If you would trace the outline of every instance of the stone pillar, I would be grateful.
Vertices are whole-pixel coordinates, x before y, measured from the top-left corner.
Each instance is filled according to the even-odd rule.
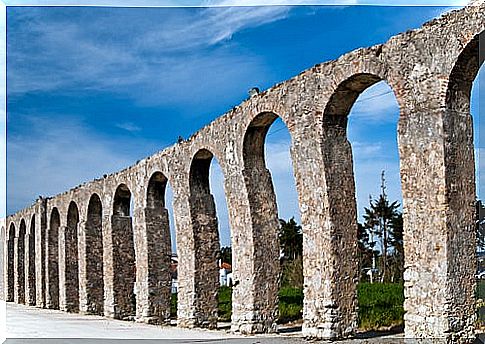
[[[179,285],[178,324],[183,327],[202,327],[215,328],[217,324],[218,310],[218,298],[219,281],[218,254],[220,250],[218,231],[218,226],[213,196],[210,194],[209,179],[209,169],[212,158],[212,154],[206,151],[200,151],[194,159],[187,179],[173,182],[174,198],[174,210],[177,226],[177,246],[179,263],[178,268]]]
[[[78,241],[79,245],[78,251],[79,257],[79,303],[80,313],[85,314],[95,314],[102,315],[104,308],[104,301],[105,295],[103,269],[103,236],[102,219],[99,215],[91,214],[89,219],[86,221],[81,220],[78,226],[79,230],[79,237]]]
[[[356,206],[351,147],[346,134],[347,116],[327,115],[323,117],[323,130],[321,138],[312,137],[313,133],[300,133],[300,137],[293,137],[292,155],[300,204],[303,232],[303,259],[304,287],[303,336],[325,339],[336,339],[346,337],[352,334],[357,326],[357,303],[356,286],[358,279]]]
[[[79,296],[78,273],[78,250],[76,229],[64,226],[59,229],[59,306],[61,310],[69,312],[79,312]]]
[[[66,249],[68,244],[66,236],[67,232],[67,227],[63,226],[59,228],[59,245],[58,249],[59,255],[58,254],[59,276],[59,309],[63,311],[69,311],[67,296],[67,287],[66,272],[67,254]]]
[[[276,201],[271,175],[264,165],[257,165],[247,169],[229,174],[225,181],[225,187],[228,197],[228,207],[232,233],[233,271],[233,296],[232,331],[246,334],[274,332],[276,328],[278,305],[278,292],[280,272],[278,231],[279,225]]]
[[[134,287],[135,279],[135,268],[133,236],[133,231],[130,216],[125,216],[113,215],[103,222],[104,236],[106,240],[103,241],[105,256],[104,262],[105,290],[105,299],[104,312],[106,316],[118,319],[127,320],[134,317],[135,311]]]
[[[179,262],[183,262],[178,265],[177,321],[177,325],[181,327],[194,327],[197,323],[195,302],[196,304],[195,281],[195,246],[190,217],[186,212],[190,207],[188,195],[189,195],[188,181],[184,181],[172,180],[173,200],[173,206],[174,218],[177,230],[177,254]]]
[[[36,288],[36,306],[44,308],[46,307],[46,246],[47,235],[46,237],[47,219],[46,213],[47,199],[37,201],[36,207],[35,250],[36,254],[35,258]]]
[[[9,235],[7,242],[7,254],[6,252],[7,262],[6,285],[6,302],[13,302],[15,293],[15,262],[14,264],[15,256],[14,251],[15,249],[14,238]]]
[[[399,146],[401,161],[401,178],[403,194],[404,219],[405,289],[405,334],[407,338],[441,338],[448,343],[471,343],[474,339],[475,303],[474,299],[475,283],[475,229],[474,225],[475,197],[473,138],[471,117],[469,113],[442,109],[430,94],[425,98],[421,94],[421,99],[429,99],[413,109],[403,109],[399,125]]]
[[[46,278],[46,307],[50,309],[59,309],[59,269],[58,242],[52,243],[49,242],[49,233],[46,237],[46,258],[45,262]],[[61,226],[55,230],[60,232]],[[53,230],[52,228],[48,228],[49,231]],[[56,236],[57,239],[59,235],[52,234]]]
[[[14,242],[14,273],[15,299],[14,297],[15,302],[20,304],[25,302],[25,277],[24,262],[23,257],[24,259],[24,238],[15,237]]]
[[[88,286],[89,282],[88,278],[89,278],[88,264],[87,251],[86,220],[85,222],[82,218],[79,223],[78,241],[79,267],[79,312],[82,314],[87,314],[91,313],[89,303],[89,288]],[[104,289],[101,289],[101,301],[104,296]]]
[[[171,288],[171,244],[168,211],[160,206],[160,209],[156,208],[136,208],[134,212],[135,241],[137,257],[136,258],[136,315],[137,321],[160,324],[170,322]]]
[[[216,328],[217,324],[218,310],[219,268],[218,269],[217,255],[220,248],[218,232],[218,225],[214,199],[211,194],[195,194],[190,197],[190,211],[195,242],[195,288],[196,326],[212,328]],[[179,259],[180,264],[184,264]]]
[[[30,234],[26,234],[24,263],[25,267],[25,286],[26,304],[32,306],[36,304],[36,284],[35,254],[35,238]]]
[[[218,308],[217,293],[219,286],[219,277],[216,254],[219,249],[217,222],[215,214],[215,207],[212,195],[200,195],[193,197],[182,196],[174,184],[174,213],[178,223],[177,247],[179,263],[178,268],[178,325],[182,327],[204,327],[215,328],[217,324],[217,312]],[[191,210],[188,216],[187,209]]]

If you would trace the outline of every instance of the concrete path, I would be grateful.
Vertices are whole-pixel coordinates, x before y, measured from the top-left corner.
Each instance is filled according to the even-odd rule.
[[[310,343],[301,337],[301,332],[296,332],[274,335],[260,335],[251,337],[232,334],[225,330],[180,329],[174,326],[159,326],[109,319],[99,316],[85,316],[54,310],[40,309],[12,303],[7,303],[6,310],[6,330],[7,344],[59,344],[64,343],[77,344],[92,343],[103,344],[120,343],[121,338],[123,344],[139,343],[142,338],[142,344],[169,343],[177,343],[246,344],[297,344]],[[339,341],[339,344],[396,344],[405,343],[401,335],[381,336],[377,337],[373,336],[360,335],[360,339]],[[314,341],[318,343],[327,343],[323,341]],[[2,305],[6,304],[1,300]]]

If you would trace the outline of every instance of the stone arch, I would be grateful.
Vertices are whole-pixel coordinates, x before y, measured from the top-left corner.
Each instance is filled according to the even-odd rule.
[[[299,179],[299,183],[306,185],[304,192],[312,197],[305,201],[308,210],[302,215],[303,229],[304,273],[304,289],[303,332],[305,336],[313,336],[321,338],[338,338],[345,337],[353,333],[357,327],[357,283],[358,279],[357,240],[357,210],[352,148],[347,136],[348,116],[359,95],[373,85],[384,80],[392,90],[399,105],[401,104],[391,84],[387,79],[387,66],[378,62],[368,63],[363,59],[361,63],[355,63],[350,66],[344,65],[336,68],[335,73],[338,77],[332,88],[327,91],[328,99],[324,105],[321,120],[321,134],[317,141],[318,147],[315,151],[317,156],[313,157],[318,162],[320,171],[315,171],[315,167],[307,166],[316,177],[307,174],[307,179],[313,179],[312,185]],[[316,276],[330,282],[325,285],[318,283]],[[372,50],[378,48],[370,48],[369,59],[376,58]],[[312,186],[317,192],[307,189]],[[338,262],[332,258],[339,256]],[[306,142],[309,148],[313,143]],[[347,55],[350,59],[353,53]],[[315,228],[317,223],[321,228]]]
[[[365,89],[382,80],[382,77],[369,73],[357,73],[348,77],[338,84],[337,88],[333,92],[326,105],[323,113],[325,122],[325,117],[339,116],[346,117],[350,112],[353,105],[359,96]]]
[[[448,85],[446,95],[446,109],[460,113],[469,113],[470,109],[470,101],[472,85],[485,58],[485,53],[480,51],[480,45],[485,44],[485,30],[472,38],[463,49],[458,56],[449,76]]]
[[[277,303],[280,272],[280,249],[278,236],[279,222],[276,196],[271,174],[266,165],[265,156],[265,142],[268,131],[272,124],[279,116],[273,112],[262,112],[253,118],[247,127],[243,139],[243,160],[244,168],[243,172],[248,200],[251,219],[253,242],[255,255],[253,260],[265,262],[257,267],[258,273],[255,277],[255,286],[266,286],[256,288],[254,297],[257,303],[256,307],[260,310],[264,319],[263,321],[269,330],[277,318],[278,301]]]
[[[58,210],[55,206],[51,212],[50,217],[48,235],[48,243],[47,247],[48,251],[47,258],[48,267],[47,272],[48,277],[47,290],[47,304],[48,308],[57,309],[59,308],[59,267],[58,263],[59,253],[59,239],[60,215]]]
[[[447,235],[446,252],[451,257],[460,257],[460,259],[455,258],[447,267],[444,289],[448,299],[447,304],[449,308],[446,326],[455,328],[466,329],[473,328],[475,313],[474,299],[476,263],[475,254],[476,250],[475,235],[475,212],[476,190],[475,155],[473,121],[478,119],[478,113],[473,119],[470,106],[472,86],[484,61],[485,57],[483,50],[485,42],[485,30],[476,35],[466,44],[457,57],[448,78],[445,101],[445,112],[442,119],[444,136],[444,154],[446,170],[445,178],[447,210],[446,214],[447,224]]]
[[[130,215],[131,192],[129,188],[128,188],[126,184],[120,184],[117,188],[115,192],[113,204],[113,215],[125,217],[129,217]]]
[[[16,229],[15,228],[15,224],[12,222],[10,225],[8,234],[7,239],[7,291],[6,300],[9,302],[13,302],[15,293],[14,283],[15,279],[14,274],[14,241]]]
[[[28,302],[31,306],[36,304],[36,266],[35,262],[36,252],[36,223],[35,214],[33,214],[31,218],[30,225],[28,247],[28,256],[25,258],[28,259],[28,265],[27,280],[29,292],[28,298]]]
[[[171,261],[172,246],[168,211],[165,205],[166,201],[165,198],[168,181],[167,177],[160,171],[156,171],[151,176],[148,182],[146,197],[145,219],[148,244],[148,254],[149,286],[149,298],[150,315],[156,317],[158,322],[164,322],[169,321],[170,317],[171,286],[172,282]]]
[[[64,248],[65,266],[65,294],[66,310],[70,312],[79,312],[79,267],[78,262],[79,258],[78,253],[78,235],[79,213],[77,204],[73,201],[71,201],[68,208],[67,217],[67,224],[64,235],[64,240],[65,244]]]
[[[134,235],[131,214],[131,192],[127,185],[122,183],[117,187],[114,195],[111,222],[111,228],[113,252],[113,294],[115,307],[114,312],[114,317],[121,319],[131,319],[136,313],[136,297],[134,288],[136,279],[134,240]]]
[[[90,314],[96,314],[101,315],[104,311],[104,282],[103,241],[103,209],[101,200],[98,194],[93,193],[90,197],[87,209],[87,213],[84,231],[84,242],[82,245],[85,250],[85,254],[79,257],[82,262],[82,274],[85,277],[80,282],[80,309],[84,312]]]
[[[220,248],[219,239],[218,224],[214,199],[210,191],[210,186],[209,175],[211,162],[214,156],[213,153],[206,149],[200,149],[194,155],[191,162],[189,174],[189,193],[190,215],[194,238],[195,270],[195,292],[198,296],[195,307],[195,312],[199,318],[196,320],[198,325],[212,327],[216,327],[218,307],[217,292],[219,285],[217,260]]]
[[[25,220],[21,219],[17,241],[17,248],[16,246],[17,254],[17,283],[16,294],[17,298],[16,303],[25,303],[25,274],[26,276],[25,267],[25,247],[26,225]]]

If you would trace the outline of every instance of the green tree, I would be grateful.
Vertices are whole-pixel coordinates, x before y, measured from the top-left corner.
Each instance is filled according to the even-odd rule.
[[[376,201],[370,198],[369,207],[364,208],[365,213],[364,218],[365,222],[364,227],[368,229],[372,234],[377,236],[380,240],[381,260],[381,282],[387,282],[389,279],[389,274],[388,255],[391,247],[390,236],[392,225],[400,215],[399,209],[400,205],[397,201],[390,203],[385,192],[386,187],[385,183],[384,170],[381,177],[382,181],[381,186],[381,193]]]
[[[369,234],[365,226],[358,222],[357,239],[358,237],[358,252],[360,279],[364,279],[366,275],[364,269],[372,267],[373,251],[373,244],[370,243]]]
[[[403,235],[403,221],[402,214],[398,213],[391,221],[390,232],[390,243],[393,249],[391,256],[392,262],[391,266],[392,268],[392,274],[391,276],[392,282],[402,282],[403,278],[404,268],[404,258]]]
[[[282,252],[284,257],[289,260],[294,260],[298,257],[302,257],[303,245],[303,240],[302,227],[296,223],[293,216],[289,221],[285,221],[284,219],[280,219],[279,240],[280,244],[280,248]]]
[[[485,207],[480,200],[476,200],[476,215],[475,219],[476,223],[477,247],[480,250],[485,250]]]
[[[221,250],[221,261],[232,265],[232,249],[229,245],[228,247],[222,247]]]

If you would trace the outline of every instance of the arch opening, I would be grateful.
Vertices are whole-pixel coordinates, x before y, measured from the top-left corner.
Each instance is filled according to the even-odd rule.
[[[78,232],[79,214],[77,205],[75,202],[71,201],[68,208],[67,219],[67,225],[65,235],[65,278],[66,310],[69,312],[79,312],[79,268],[78,263],[79,259],[78,250]]]
[[[450,75],[449,80],[446,97],[446,106],[449,110],[460,113],[470,114],[471,93],[473,84],[476,79],[481,66],[482,66],[485,58],[485,54],[483,52],[483,46],[485,43],[485,32],[482,32],[471,40],[459,55]],[[480,46],[482,46],[482,53],[480,50]]]
[[[28,250],[29,254],[27,258],[28,260],[28,274],[27,274],[29,290],[28,300],[30,305],[36,305],[36,266],[35,262],[36,252],[36,232],[35,234],[36,229],[35,214],[31,217],[29,235]]]
[[[26,224],[23,218],[20,223],[19,232],[17,240],[17,299],[17,303],[25,303],[25,278],[26,274],[25,267],[25,244],[26,228]]]
[[[14,252],[15,224],[11,223],[8,234],[7,253],[7,284],[8,282],[7,291],[7,298],[6,298],[8,302],[13,302],[15,293],[14,282],[15,279],[14,274]]]
[[[121,184],[117,189],[115,193],[113,209],[113,215],[118,216],[122,216],[129,217],[131,209],[131,192],[125,184]]]
[[[338,250],[344,252],[353,252],[349,249],[357,243],[357,257],[343,256],[338,267],[340,275],[351,276],[338,287],[349,291],[340,302],[346,320],[349,324],[356,323],[363,329],[372,330],[380,325],[365,312],[372,306],[366,302],[370,299],[357,297],[369,292],[375,299],[370,301],[384,306],[373,309],[387,320],[386,326],[403,325],[404,288],[403,283],[404,261],[402,203],[400,172],[400,161],[397,140],[397,127],[400,111],[396,96],[388,84],[377,75],[360,73],[350,77],[339,84],[324,110],[322,150],[325,162],[329,167],[326,173],[338,175],[338,179],[327,181],[329,190],[329,199],[334,225],[341,228],[337,234],[341,239]],[[356,305],[361,309],[361,317],[357,318]],[[391,298],[387,294],[391,291],[399,297]],[[392,315],[387,314],[388,309],[397,309]]]
[[[157,171],[153,173],[149,180],[147,190],[145,216],[147,234],[150,238],[149,243],[150,247],[148,248],[150,265],[149,280],[149,295],[150,315],[156,317],[158,321],[162,323],[170,321],[171,316],[176,316],[175,312],[171,310],[172,284],[173,277],[172,264],[172,245],[169,214],[168,210],[165,206],[166,202],[166,192],[168,185],[168,180],[163,173]],[[142,310],[140,304],[139,314]]]
[[[259,273],[255,280],[255,308],[266,314],[264,320],[267,326],[277,321],[283,323],[301,318],[303,287],[303,237],[298,196],[296,189],[295,174],[291,152],[292,138],[286,124],[277,114],[270,112],[263,112],[256,116],[249,125],[245,133],[243,144],[244,173],[253,230],[253,241],[255,246],[255,252],[265,252],[264,263],[255,266]],[[260,261],[261,257],[255,256],[254,261]],[[296,297],[287,297],[287,295],[299,295]],[[282,295],[278,304],[278,294]]]
[[[470,259],[464,259],[450,270],[453,280],[449,288],[462,295],[468,295],[471,288],[471,274],[475,273],[476,290],[475,295],[477,299],[483,299],[485,295],[485,283],[483,277],[485,273],[485,189],[483,185],[484,176],[485,140],[485,109],[483,100],[485,95],[485,71],[484,62],[485,30],[471,40],[460,53],[450,74],[446,97],[447,119],[445,123],[445,129],[453,133],[453,137],[460,137],[459,142],[454,142],[447,146],[449,156],[455,159],[454,166],[457,176],[464,176],[460,178],[454,178],[449,197],[451,206],[462,210],[453,220],[464,225],[474,221],[476,232],[477,245],[473,247],[473,252],[468,244],[473,238],[462,233],[453,237],[452,249],[460,256],[466,256],[471,255]],[[477,314],[478,318],[477,327],[485,326],[485,307],[480,304]],[[475,199],[475,214],[471,213],[469,208],[463,209],[464,202],[470,202]],[[467,273],[467,277],[463,278],[463,271]],[[470,182],[474,176],[474,186]],[[465,300],[470,304],[470,300]]]
[[[80,258],[84,260],[85,274],[86,279],[84,289],[85,287],[85,299],[81,300],[82,304],[80,305],[85,313],[102,315],[104,312],[104,274],[103,251],[103,217],[102,202],[97,194],[93,194],[90,198],[88,205],[86,222],[85,227],[85,256]]]
[[[135,292],[136,274],[134,239],[134,235],[131,214],[132,205],[131,192],[125,184],[120,184],[115,191],[113,206],[113,214],[111,218],[111,225],[113,245],[113,269],[114,277],[113,294],[115,302],[114,317],[123,320],[134,320],[136,313],[136,296]]]
[[[47,302],[48,308],[57,309],[59,308],[59,267],[58,262],[59,256],[59,252],[58,248],[59,242],[58,237],[59,239],[60,215],[58,209],[54,207],[52,210],[50,218],[48,238],[48,285]]]
[[[198,325],[212,328],[216,328],[218,317],[218,300],[220,284],[219,275],[220,244],[219,223],[217,214],[215,198],[211,192],[211,164],[213,160],[215,161],[213,153],[206,149],[201,149],[194,156],[191,163],[189,175],[189,185],[190,193],[189,198],[192,227],[194,232],[195,252],[195,293],[200,295],[195,305],[195,309]]]

